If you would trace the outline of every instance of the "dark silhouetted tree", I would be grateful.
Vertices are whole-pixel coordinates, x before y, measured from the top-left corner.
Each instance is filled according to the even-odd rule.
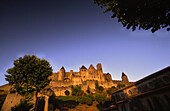
[[[147,30],[151,28],[151,31],[154,32],[162,28],[167,28],[167,32],[168,31],[170,30],[170,0],[127,0],[94,0],[94,3],[96,3],[100,6],[102,7],[106,7],[107,8],[103,11],[105,12],[112,11],[113,13],[112,18],[118,17],[118,22],[121,22],[123,26],[127,28],[128,29],[132,28],[133,31],[137,29],[136,28]]]

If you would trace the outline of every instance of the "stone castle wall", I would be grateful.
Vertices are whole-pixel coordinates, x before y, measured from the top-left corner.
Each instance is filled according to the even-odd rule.
[[[95,81],[97,80],[100,86],[103,86],[105,88],[109,88],[113,86],[117,87],[117,84],[125,84],[125,85],[129,84],[129,82],[127,77],[123,72],[122,75],[122,81],[117,82],[119,83],[113,81],[111,75],[108,73],[103,73],[101,63],[97,64],[97,68],[96,70],[92,64],[91,64],[89,68],[87,69],[84,65],[81,67],[79,72],[73,72],[73,70],[70,70],[70,72],[65,72],[65,71],[64,67],[61,68],[59,72],[55,73],[50,77],[52,80],[49,85],[54,92],[56,96],[60,95],[61,96],[65,96],[65,90],[71,90],[70,87],[72,85],[81,85],[82,87],[82,91],[83,89],[85,93],[89,85],[90,89],[94,91],[95,89]]]

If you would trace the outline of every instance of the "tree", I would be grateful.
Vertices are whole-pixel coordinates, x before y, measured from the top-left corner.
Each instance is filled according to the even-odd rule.
[[[99,85],[97,79],[95,82],[95,87],[97,91],[99,89]]]
[[[98,90],[102,92],[104,89],[102,86],[99,86]]]
[[[87,89],[87,93],[90,93],[90,87],[88,85]]]
[[[167,28],[167,32],[168,31],[170,30],[170,4],[170,0],[127,0],[94,0],[94,2],[102,7],[106,7],[107,8],[103,11],[105,12],[112,11],[113,13],[112,18],[118,17],[118,22],[121,22],[123,26],[127,28],[128,29],[130,29],[132,27],[133,32],[137,28],[147,30],[151,28],[152,33],[162,28]]]
[[[70,93],[67,89],[65,92],[65,96],[66,94],[68,96]]]
[[[14,60],[14,67],[7,70],[8,75],[4,75],[6,76],[5,80],[9,82],[9,85],[11,85],[15,91],[22,95],[26,95],[35,91],[36,91],[36,95],[42,89],[49,84],[50,80],[48,77],[52,75],[52,68],[48,61],[47,60],[38,58],[34,55],[30,56],[31,55],[26,55],[22,58],[21,56],[19,59]]]
[[[105,102],[106,98],[106,96],[102,94],[99,94],[95,96],[96,102],[97,100],[100,104],[101,103]]]
[[[125,84],[117,84],[117,88],[119,89],[125,87]]]
[[[80,102],[82,104],[86,104],[91,105],[93,103],[92,99],[86,96],[79,96],[78,98],[78,102]]]
[[[107,92],[109,95],[113,95],[111,94],[113,93],[118,89],[114,86],[113,86],[107,90]]]
[[[76,85],[74,88],[73,84],[71,87],[72,95],[78,96],[82,96],[84,93],[85,92],[81,89],[81,85]]]

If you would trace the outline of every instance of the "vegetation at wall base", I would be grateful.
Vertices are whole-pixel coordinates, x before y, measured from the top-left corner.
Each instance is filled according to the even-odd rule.
[[[67,96],[71,94],[70,93],[67,89],[65,92],[65,96],[66,94]]]
[[[90,93],[90,89],[89,84],[87,88],[87,93]]]
[[[1,109],[4,102],[7,95],[8,94],[1,94],[0,97],[0,109]]]
[[[126,84],[117,84],[117,88],[120,89],[126,86],[124,85]]]
[[[34,105],[25,100],[21,99],[19,104],[14,106],[14,107],[11,108],[11,111],[29,111],[33,106]]]
[[[75,96],[80,96],[84,95],[84,91],[81,89],[81,85],[72,86],[74,85],[71,86],[72,95]]]
[[[97,94],[95,97],[95,100],[101,104],[102,103],[104,103],[107,97],[105,95],[101,94]]]

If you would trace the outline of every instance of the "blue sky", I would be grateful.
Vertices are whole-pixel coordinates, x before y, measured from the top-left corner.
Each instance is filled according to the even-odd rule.
[[[170,65],[170,33],[163,29],[153,33],[150,31],[137,30],[133,32],[124,28],[116,19],[111,19],[111,13],[103,13],[103,10],[95,4],[93,4],[93,0],[55,0],[17,0],[19,1],[11,0],[2,0],[0,4],[0,64],[0,85],[6,84],[4,75],[7,69],[13,67],[13,61],[19,57],[23,56],[26,54],[33,55],[37,55],[37,57],[43,58],[49,61],[53,68],[54,72],[57,72],[63,65],[67,71],[73,70],[78,72],[80,67],[84,65],[88,68],[92,63],[95,67],[98,63],[102,63],[104,72],[108,72],[112,75],[112,79],[121,79],[121,72],[125,72],[131,81],[135,81],[166,67]]]

